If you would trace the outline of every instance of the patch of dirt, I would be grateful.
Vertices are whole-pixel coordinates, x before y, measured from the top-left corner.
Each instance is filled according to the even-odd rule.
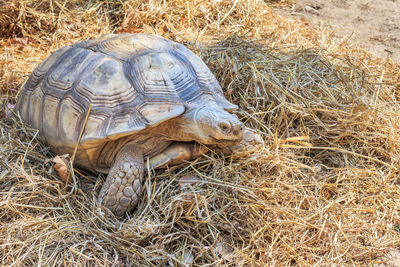
[[[311,21],[312,24],[331,27],[334,31],[337,38],[351,38],[373,55],[377,57],[390,58],[395,62],[400,63],[400,0],[294,0],[292,7],[280,12],[286,15],[290,14],[296,17],[302,17]]]

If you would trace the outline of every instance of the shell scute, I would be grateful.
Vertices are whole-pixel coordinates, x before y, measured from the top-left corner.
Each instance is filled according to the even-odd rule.
[[[24,86],[24,91],[27,90],[32,90],[37,87],[38,87],[38,85],[44,78],[47,73],[65,52],[65,51],[69,49],[69,47],[64,47],[55,51],[51,56],[47,58],[37,66],[37,67],[32,73],[28,79]]]
[[[106,130],[111,120],[110,119],[109,115],[104,113],[91,113],[91,114],[88,118],[84,133],[83,132],[82,139],[80,139],[85,141],[83,142],[88,142],[98,140],[100,136],[101,137],[106,138]]]
[[[147,99],[159,99],[164,101],[181,102],[176,89],[176,78],[179,73],[182,73],[182,68],[176,64],[174,64],[172,59],[168,54],[160,53],[150,53],[146,55],[138,57],[132,60],[132,73],[135,79],[140,85]]]
[[[106,56],[97,60],[97,65],[95,66],[89,71],[82,75],[81,79],[77,84],[76,91],[75,89],[76,94],[90,102],[94,109],[112,109],[119,105],[129,103],[134,99],[137,93],[125,75],[122,69],[122,63]]]
[[[136,132],[145,129],[147,126],[146,122],[145,124],[145,119],[141,117],[141,115],[136,112],[131,113],[133,114],[127,114],[124,116],[120,116],[123,114],[118,114],[111,119],[106,131],[105,134],[109,139],[117,139],[128,134],[132,132]]]
[[[175,44],[176,54],[183,62],[186,62],[187,66],[193,71],[197,79],[199,87],[200,94],[209,94],[213,95],[214,100],[226,110],[235,110],[239,107],[233,104],[226,100],[222,89],[217,80],[205,63],[196,55],[184,46],[181,44]]]
[[[146,120],[146,125],[155,125],[159,123],[168,119],[176,117],[182,114],[185,110],[184,104],[179,103],[167,102],[161,101],[147,101],[141,105],[137,108],[139,112],[143,115]]]
[[[58,136],[58,140],[63,140],[65,144],[71,145],[77,143],[80,132],[81,127],[86,114],[85,113],[85,108],[78,103],[75,99],[70,96],[67,96],[59,103],[57,120]]]
[[[30,112],[28,113],[29,119],[34,124],[40,126],[38,127],[39,131],[42,130],[42,127],[40,127],[42,124],[42,105],[43,97],[44,95],[42,90],[34,90],[31,94],[30,98],[30,102],[29,105],[36,108],[37,106],[36,112]]]
[[[58,111],[59,103],[61,99],[57,97],[55,97],[51,95],[45,95],[43,101],[41,108],[43,117],[42,122],[42,129],[45,129],[46,134],[43,134],[43,137],[47,140],[48,136],[58,136],[58,122],[55,126],[55,121],[57,117]]]

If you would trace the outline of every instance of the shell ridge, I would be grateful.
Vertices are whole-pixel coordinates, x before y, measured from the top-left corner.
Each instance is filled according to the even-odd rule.
[[[174,50],[174,54],[177,58],[178,60],[182,62],[185,66],[195,78],[193,81],[197,88],[196,87],[197,90],[187,88],[183,88],[181,92],[181,94],[185,96],[185,100],[189,102],[193,102],[197,99],[203,94],[208,94],[213,96],[214,95],[212,91],[207,87],[202,87],[199,81],[198,73],[195,69],[192,63],[188,60],[187,56],[191,56],[195,55],[193,53],[185,56],[180,52],[176,50]]]
[[[109,34],[103,35],[102,37],[98,38],[85,40],[72,45],[72,46],[79,47],[87,49],[89,49],[93,47],[95,47],[100,43],[105,41],[106,40],[113,40],[118,39],[127,34],[123,33],[124,34],[115,34],[111,33]],[[97,52],[99,51],[95,51],[93,52]]]
[[[210,94],[217,103],[227,110],[234,110],[238,107],[225,99],[224,93],[215,76],[211,72],[206,64],[198,56],[188,49],[182,45],[178,45],[178,49],[174,51],[178,58],[185,62],[190,70],[194,72],[199,89],[204,94]],[[200,64],[200,68],[196,69],[194,65],[196,63]],[[190,101],[196,100],[197,96],[193,96]],[[193,62],[189,59],[192,58],[196,60],[196,62]]]
[[[44,86],[46,85],[50,75],[58,69],[61,62],[65,60],[66,58],[70,57],[71,51],[75,50],[74,49],[73,47],[69,46],[60,56],[53,64],[49,69],[46,74],[44,78],[45,83],[44,83],[43,87]],[[59,81],[53,81],[56,83]],[[44,92],[47,94],[47,91]]]
[[[132,62],[128,61],[127,61],[123,63],[123,69],[125,76],[128,80],[132,86],[138,93],[144,97],[145,95],[145,93],[143,87],[140,83],[137,82],[138,80],[136,73],[132,70],[134,70],[134,66]]]

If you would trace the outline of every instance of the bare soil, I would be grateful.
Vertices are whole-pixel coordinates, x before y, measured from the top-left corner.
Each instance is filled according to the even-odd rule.
[[[400,62],[400,0],[294,0],[292,7],[279,12],[297,17],[301,17],[305,19],[310,20],[312,25],[331,27],[334,32],[335,37],[339,39],[344,38],[349,38],[370,52],[373,56],[385,58],[391,58],[396,64]]]

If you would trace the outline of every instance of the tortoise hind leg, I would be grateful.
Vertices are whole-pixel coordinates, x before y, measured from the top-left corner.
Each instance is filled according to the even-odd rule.
[[[114,163],[110,170],[101,190],[99,194],[98,201],[99,204],[103,205],[110,210],[116,215],[120,216],[126,212],[132,210],[137,204],[141,194],[144,167],[143,154],[135,145],[128,145],[124,146],[118,154]]]

